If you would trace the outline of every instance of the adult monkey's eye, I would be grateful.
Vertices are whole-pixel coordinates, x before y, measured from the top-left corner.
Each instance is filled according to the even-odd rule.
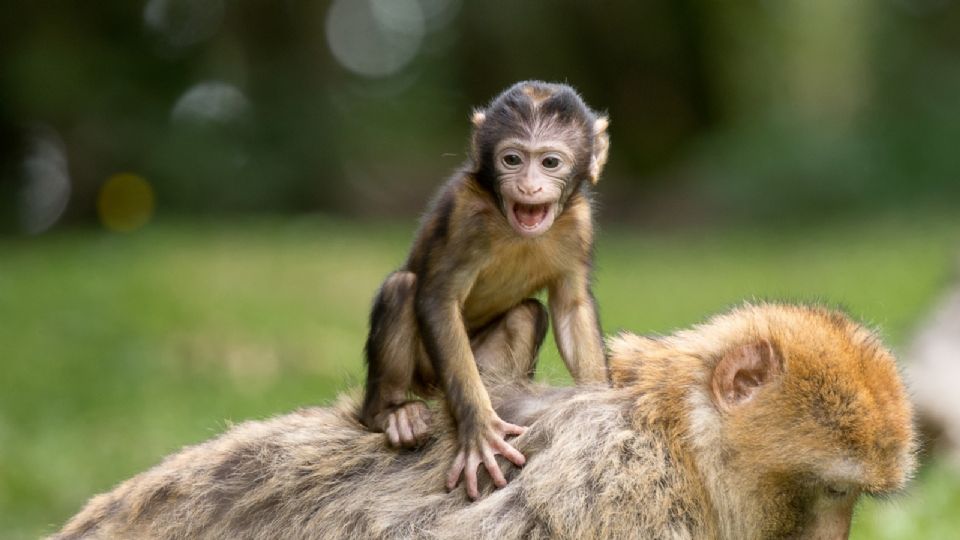
[[[829,497],[834,498],[843,498],[849,495],[851,490],[848,487],[839,485],[827,485],[824,490]]]
[[[546,156],[541,162],[544,168],[552,170],[557,168],[560,164],[560,159],[554,156]]]
[[[518,154],[514,153],[508,153],[501,158],[504,164],[510,167],[514,167],[518,166],[522,163],[522,159]]]

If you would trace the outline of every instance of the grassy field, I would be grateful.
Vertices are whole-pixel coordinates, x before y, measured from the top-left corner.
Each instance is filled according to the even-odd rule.
[[[153,464],[166,454],[219,433],[229,422],[278,414],[303,405],[322,403],[362,380],[361,351],[369,302],[381,279],[402,260],[414,225],[361,225],[313,218],[233,223],[160,223],[128,236],[97,231],[77,231],[27,239],[0,240],[0,538],[34,537],[54,531],[92,495]],[[746,228],[662,234],[611,228],[602,231],[598,253],[596,290],[605,331],[669,332],[746,298],[820,300],[844,306],[856,316],[878,326],[893,345],[904,345],[912,328],[947,282],[960,240],[960,228],[948,218],[903,218],[772,231]],[[864,503],[856,516],[854,538],[953,538],[960,529],[960,476],[940,462],[928,463],[909,492],[892,500]],[[567,380],[552,344],[545,348],[541,374],[552,381]]]

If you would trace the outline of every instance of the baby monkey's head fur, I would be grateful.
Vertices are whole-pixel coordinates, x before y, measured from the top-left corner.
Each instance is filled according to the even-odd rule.
[[[608,119],[590,109],[573,89],[567,85],[534,81],[525,81],[516,84],[499,95],[484,109],[475,111],[472,118],[474,126],[471,153],[471,172],[480,184],[495,196],[502,212],[513,229],[522,237],[536,237],[546,232],[563,210],[568,200],[585,186],[596,184],[606,162],[609,143],[607,132]]]

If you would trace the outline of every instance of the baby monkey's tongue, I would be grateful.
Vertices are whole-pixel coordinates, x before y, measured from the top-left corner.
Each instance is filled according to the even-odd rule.
[[[518,220],[524,227],[532,228],[540,224],[546,216],[549,208],[549,204],[532,205],[517,203],[515,207],[515,213]]]

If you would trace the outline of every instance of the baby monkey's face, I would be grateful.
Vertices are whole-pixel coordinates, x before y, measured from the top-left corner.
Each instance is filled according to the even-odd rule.
[[[574,152],[563,141],[507,139],[498,144],[494,155],[496,172],[504,213],[512,228],[523,237],[536,237],[546,232],[552,225],[561,208],[561,199],[575,169]]]

